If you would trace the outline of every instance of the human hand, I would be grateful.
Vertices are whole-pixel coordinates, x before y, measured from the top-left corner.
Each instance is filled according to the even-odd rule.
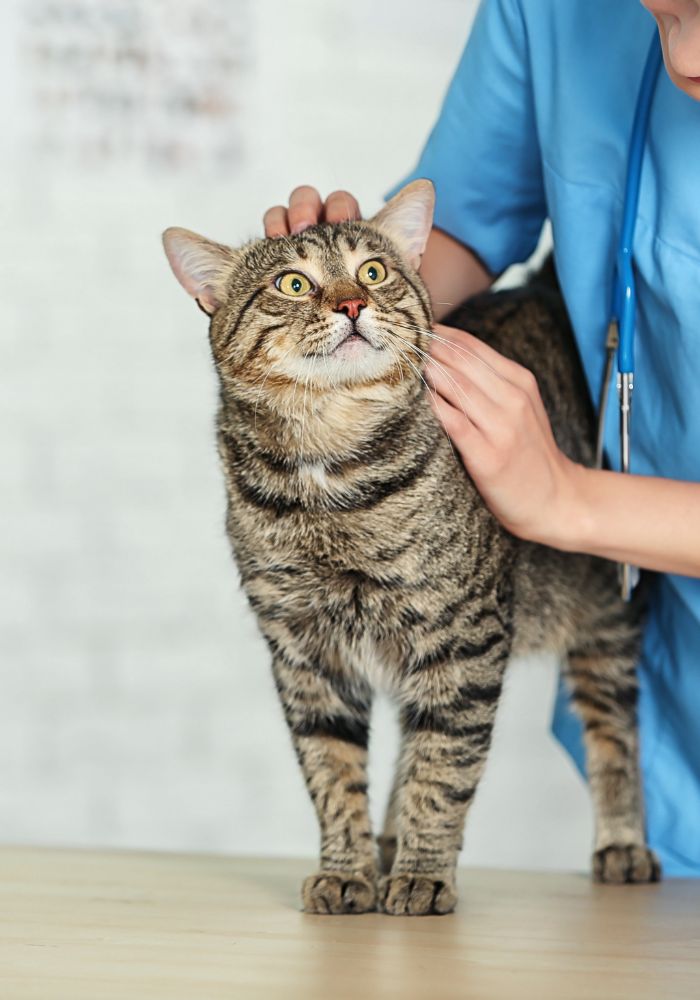
[[[361,218],[359,203],[351,194],[345,191],[335,191],[327,197],[326,201],[322,202],[319,192],[311,186],[303,185],[294,189],[290,196],[288,206],[279,205],[266,210],[263,219],[266,237],[274,237],[297,234],[307,228],[320,222],[336,223]]]
[[[519,537],[565,549],[577,511],[578,478],[587,471],[567,458],[556,444],[534,375],[529,370],[506,358],[469,333],[437,324],[431,348],[432,359],[426,364],[426,378],[435,392],[430,394],[432,405],[490,510],[507,529]]]

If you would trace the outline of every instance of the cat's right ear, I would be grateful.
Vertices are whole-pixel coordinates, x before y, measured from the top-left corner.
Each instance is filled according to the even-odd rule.
[[[228,283],[235,260],[235,251],[224,245],[216,243],[183,228],[170,227],[163,234],[163,245],[170,265],[178,281],[208,315],[213,315],[226,300]]]
[[[370,220],[371,224],[388,235],[405,254],[412,267],[418,270],[432,226],[435,197],[434,186],[430,180],[421,178],[407,184]]]

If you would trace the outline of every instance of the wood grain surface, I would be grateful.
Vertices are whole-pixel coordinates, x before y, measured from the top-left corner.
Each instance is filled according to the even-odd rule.
[[[652,886],[591,886],[586,876],[461,869],[459,912],[446,917],[398,918],[377,914],[340,917],[307,916],[299,911],[299,884],[314,862],[208,856],[3,847],[0,851],[0,997],[5,1000],[210,1000],[284,997],[288,1000],[364,1000],[392,998],[560,1000],[620,1000],[693,1000],[700,997],[700,882],[675,880]]]

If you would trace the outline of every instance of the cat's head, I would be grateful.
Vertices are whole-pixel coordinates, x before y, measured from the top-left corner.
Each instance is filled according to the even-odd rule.
[[[307,393],[324,393],[381,383],[389,385],[417,378],[428,339],[431,319],[429,297],[416,272],[432,225],[434,190],[429,180],[417,180],[406,186],[370,220],[316,225],[295,236],[257,240],[236,249],[212,242],[185,229],[170,228],[163,235],[165,250],[176,278],[211,318],[210,336],[215,362],[225,390],[274,403],[302,386]]]

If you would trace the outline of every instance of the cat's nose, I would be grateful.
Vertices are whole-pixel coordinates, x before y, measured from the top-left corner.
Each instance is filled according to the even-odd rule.
[[[354,320],[358,317],[361,309],[366,307],[367,303],[362,298],[355,298],[353,299],[347,299],[342,301],[337,304],[334,311],[339,312],[345,312],[348,316],[350,318]]]

